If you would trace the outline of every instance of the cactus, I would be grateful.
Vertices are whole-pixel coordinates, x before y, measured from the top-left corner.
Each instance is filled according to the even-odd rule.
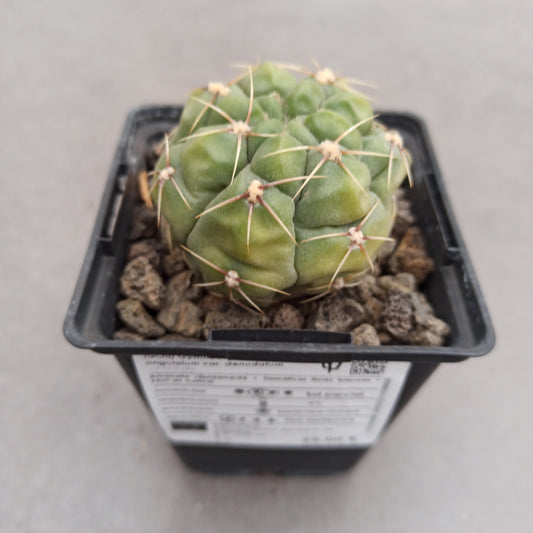
[[[192,93],[183,111],[178,127],[165,137],[160,157],[152,173],[151,193],[157,209],[158,219],[163,215],[168,223],[172,242],[185,250],[192,266],[204,276],[202,285],[247,307],[259,310],[279,299],[328,293],[337,287],[352,283],[363,273],[374,268],[373,261],[382,243],[388,239],[394,216],[393,193],[409,173],[410,157],[398,132],[388,130],[377,121],[368,98],[353,88],[354,81],[337,78],[328,68],[313,72],[288,65],[264,63],[247,70],[228,84],[213,83]]]

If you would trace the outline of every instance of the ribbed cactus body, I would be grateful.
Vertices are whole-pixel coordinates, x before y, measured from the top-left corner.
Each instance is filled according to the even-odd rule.
[[[205,89],[195,91],[185,106],[179,126],[169,139],[154,171],[153,198],[169,225],[173,243],[184,247],[193,266],[201,272],[206,286],[249,305],[264,307],[273,301],[290,296],[310,296],[341,278],[353,279],[370,268],[380,246],[389,234],[393,220],[393,194],[407,174],[409,158],[397,133],[388,131],[374,120],[368,100],[340,83],[325,71],[299,79],[288,69],[265,62],[228,85],[211,84]]]

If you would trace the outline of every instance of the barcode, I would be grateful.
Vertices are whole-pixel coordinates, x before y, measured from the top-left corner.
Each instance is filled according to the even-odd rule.
[[[377,361],[357,360],[351,361],[350,374],[381,374],[385,372],[387,362],[383,361]]]

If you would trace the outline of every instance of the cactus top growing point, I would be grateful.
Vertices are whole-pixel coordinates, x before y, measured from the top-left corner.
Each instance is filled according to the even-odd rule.
[[[249,308],[260,309],[281,298],[321,295],[358,277],[373,266],[373,261],[382,243],[388,240],[394,214],[393,194],[409,173],[410,157],[398,132],[388,130],[377,121],[367,98],[351,88],[350,80],[339,79],[329,68],[311,72],[293,66],[264,63],[247,70],[228,84],[213,83],[192,93],[183,111],[178,127],[165,138],[164,148],[153,172],[151,188],[159,219],[162,214],[169,225],[172,242],[185,250],[191,263],[203,276],[203,285]],[[303,78],[297,79],[293,71],[302,72]]]

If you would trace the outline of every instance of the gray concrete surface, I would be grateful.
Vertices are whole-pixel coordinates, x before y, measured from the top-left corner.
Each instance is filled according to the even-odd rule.
[[[532,187],[533,4],[525,1],[325,1],[213,2],[117,1],[69,2],[62,0],[35,2],[4,0],[0,18],[0,140],[1,164],[0,225],[2,234],[0,302],[0,532],[211,532],[447,532],[524,533],[531,531],[533,491],[533,359],[527,339],[531,331]],[[371,79],[380,86],[379,107],[416,112],[427,121],[451,198],[497,329],[497,347],[488,357],[455,365],[442,365],[372,451],[352,471],[336,477],[300,478],[269,476],[211,477],[186,470],[167,443],[113,358],[73,349],[62,337],[62,323],[90,233],[113,151],[128,110],[142,103],[181,103],[189,89],[212,79],[229,79],[231,61],[253,62],[257,57],[308,64],[311,57],[348,75]]]

